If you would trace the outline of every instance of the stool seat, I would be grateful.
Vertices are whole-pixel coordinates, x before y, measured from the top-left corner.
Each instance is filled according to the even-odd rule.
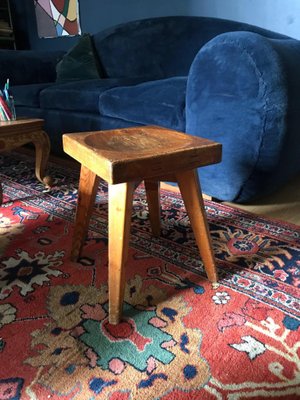
[[[134,189],[139,182],[144,180],[149,210],[149,218],[153,234],[158,236],[160,232],[159,182],[162,180],[177,181],[179,186],[208,278],[213,283],[217,283],[217,273],[201,190],[196,168],[221,161],[221,145],[215,142],[168,129],[155,126],[137,127],[104,131],[63,134],[63,141],[64,151],[81,163],[81,167],[75,223],[71,254],[71,258],[75,261],[80,257],[95,199],[100,177],[108,182],[108,237],[109,274],[108,278],[109,298],[109,323],[114,324],[119,323],[122,313],[125,285],[125,265],[128,251],[132,205]]]
[[[219,162],[221,158],[221,145],[210,140],[155,126],[138,127],[94,132],[75,133],[65,134],[63,138],[64,151],[80,162],[84,161],[84,165],[111,184],[115,184],[135,180],[143,180],[151,177],[164,177],[177,171],[185,169],[192,169],[202,166]]]

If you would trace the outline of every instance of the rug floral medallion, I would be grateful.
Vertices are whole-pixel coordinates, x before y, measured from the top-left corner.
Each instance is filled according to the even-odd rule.
[[[0,400],[78,399],[83,400],[107,399],[111,400],[240,399],[300,399],[300,304],[299,297],[300,275],[300,228],[290,224],[269,220],[215,202],[205,202],[219,274],[219,287],[215,290],[207,280],[180,194],[165,191],[161,192],[162,230],[160,239],[151,235],[144,189],[142,185],[136,189],[133,207],[131,240],[126,272],[127,282],[122,322],[115,326],[108,323],[107,252],[107,186],[100,185],[82,256],[77,263],[70,261],[70,251],[77,197],[78,172],[56,164],[49,164],[49,171],[55,182],[54,188],[46,190],[34,177],[34,160],[26,156],[12,153],[0,155],[1,177],[5,199],[0,210]]]

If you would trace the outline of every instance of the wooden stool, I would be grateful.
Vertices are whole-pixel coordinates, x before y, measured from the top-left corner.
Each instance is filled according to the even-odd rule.
[[[197,167],[219,162],[221,158],[221,145],[212,141],[171,130],[153,126],[147,126],[105,131],[64,134],[63,141],[64,151],[81,163],[81,167],[76,218],[71,254],[71,258],[76,261],[80,255],[84,240],[86,236],[100,177],[108,182],[109,204],[109,276],[108,280],[109,294],[109,322],[116,325],[121,318],[125,284],[125,264],[128,250],[133,194],[136,184],[144,179],[149,210],[149,216],[153,234],[160,235],[159,181],[177,181],[188,213],[195,237],[209,279],[212,283],[217,283],[217,274],[201,191],[196,171]]]
[[[50,144],[49,139],[43,128],[44,121],[41,119],[29,119],[26,118],[13,121],[0,121],[0,151],[7,151],[24,145],[28,143],[33,143],[36,151],[36,164],[35,171],[37,179],[46,186],[52,186],[52,180],[49,176],[45,176],[45,169],[48,161],[50,150]],[[2,203],[2,187],[0,182],[0,206]]]

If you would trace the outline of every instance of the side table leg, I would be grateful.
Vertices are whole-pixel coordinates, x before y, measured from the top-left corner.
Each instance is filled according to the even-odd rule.
[[[100,179],[98,176],[83,165],[82,164],[80,174],[80,178],[78,192],[78,200],[75,221],[75,225],[72,244],[71,255],[71,260],[76,262],[80,255],[84,240],[88,230],[89,221],[93,210],[93,206],[95,201],[96,194]]]
[[[176,175],[182,197],[184,201],[185,205],[199,250],[203,261],[208,278],[212,283],[216,283],[218,279],[215,260],[208,226],[200,184],[196,170],[191,170],[178,173]]]
[[[52,183],[52,178],[49,176],[45,176],[45,172],[50,152],[50,143],[48,135],[43,131],[39,131],[39,135],[35,136],[32,141],[35,147],[36,153],[36,164],[35,171],[37,179],[41,182],[47,187],[51,187]]]
[[[133,195],[135,185],[132,181],[128,183],[124,183],[112,185],[109,185],[109,275],[108,279],[109,293],[109,322],[114,325],[119,323],[122,313],[125,285],[125,265],[128,253],[131,219]]]
[[[145,186],[148,205],[149,211],[149,218],[153,235],[156,236],[160,236],[160,182],[158,181],[151,181],[145,180],[144,182]]]

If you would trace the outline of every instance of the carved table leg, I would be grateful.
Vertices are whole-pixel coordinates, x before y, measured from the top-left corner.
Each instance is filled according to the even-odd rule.
[[[196,170],[192,170],[181,172],[176,174],[181,194],[184,201],[185,205],[199,250],[201,255],[208,278],[213,284],[218,280],[215,261],[206,215],[201,189]]]
[[[41,182],[47,187],[51,187],[52,183],[52,178],[49,176],[45,176],[45,171],[49,157],[50,151],[50,143],[48,135],[43,131],[39,131],[37,135],[33,136],[32,141],[35,147],[36,153],[36,162],[35,171],[37,179]]]
[[[109,293],[109,322],[112,324],[118,324],[121,318],[125,286],[125,265],[128,253],[132,207],[134,187],[135,186],[133,182],[125,183],[109,185],[109,275],[108,279]]]
[[[91,216],[98,186],[100,179],[98,176],[83,165],[81,167],[79,186],[78,193],[78,198],[76,215],[75,220],[75,225],[72,244],[71,256],[71,260],[76,261],[80,255],[84,240],[88,230],[89,221]]]

